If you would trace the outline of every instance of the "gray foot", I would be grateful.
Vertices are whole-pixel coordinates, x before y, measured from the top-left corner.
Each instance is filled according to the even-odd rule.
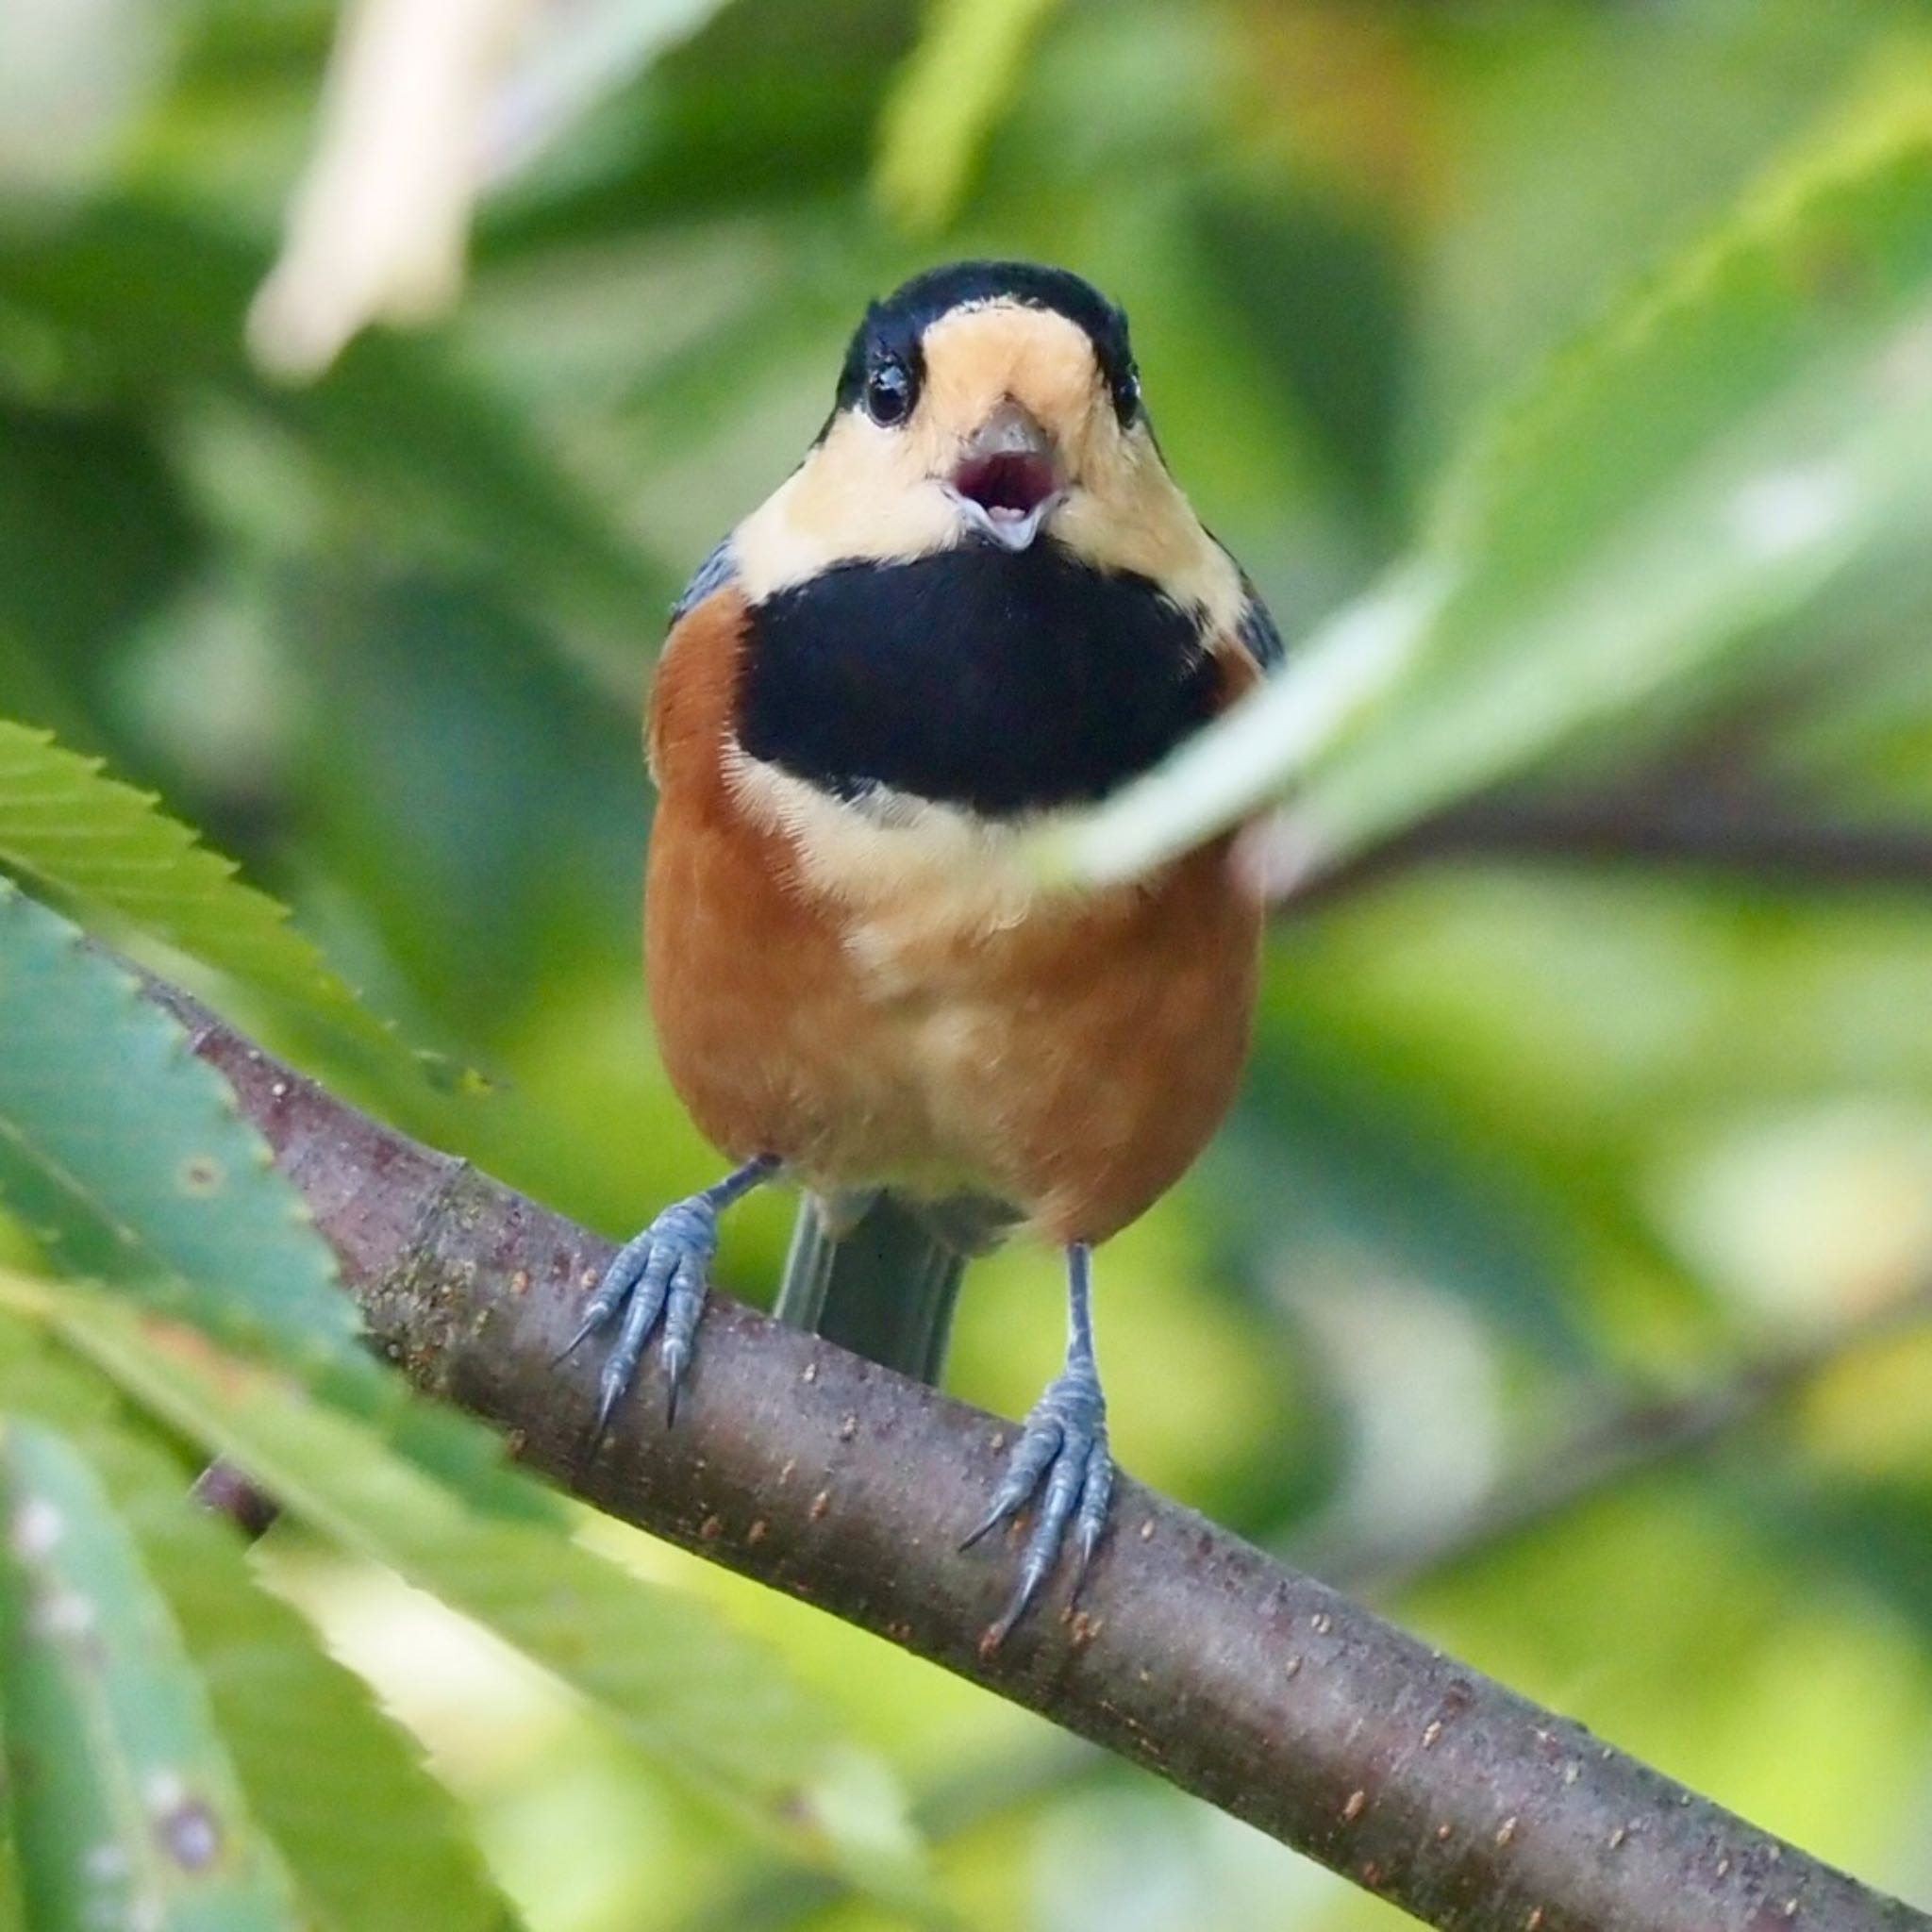
[[[592,1294],[579,1327],[563,1352],[566,1357],[622,1315],[622,1322],[601,1371],[594,1436],[601,1440],[618,1405],[634,1379],[649,1340],[661,1322],[667,1391],[667,1421],[675,1417],[677,1396],[707,1293],[709,1269],[718,1244],[718,1208],[703,1194],[672,1205],[616,1255]]]
[[[622,1320],[599,1377],[599,1395],[591,1448],[602,1439],[620,1401],[633,1381],[650,1337],[661,1327],[667,1423],[675,1421],[679,1391],[690,1362],[717,1248],[719,1212],[777,1171],[776,1159],[761,1156],[703,1191],[669,1207],[614,1257],[591,1296],[578,1328],[558,1359],[562,1359],[622,1315]]]
[[[966,1540],[967,1548],[1016,1515],[1039,1492],[1039,1510],[1023,1556],[1014,1594],[987,1637],[990,1645],[1001,1642],[1029,1607],[1053,1569],[1071,1527],[1074,1539],[1074,1595],[1105,1528],[1113,1483],[1113,1464],[1108,1442],[1105,1397],[1091,1365],[1074,1363],[1046,1391],[1027,1419],[988,1513]]]

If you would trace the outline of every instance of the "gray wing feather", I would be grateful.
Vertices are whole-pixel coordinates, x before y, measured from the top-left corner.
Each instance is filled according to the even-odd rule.
[[[731,540],[728,536],[717,545],[702,562],[693,577],[673,608],[672,620],[674,625],[713,593],[735,581],[737,572]]]
[[[1286,660],[1286,648],[1279,631],[1251,579],[1243,571],[1241,579],[1244,596],[1244,604],[1237,629],[1239,641],[1264,671],[1273,672]]]

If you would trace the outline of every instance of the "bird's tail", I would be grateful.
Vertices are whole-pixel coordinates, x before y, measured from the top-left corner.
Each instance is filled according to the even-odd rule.
[[[949,1240],[941,1219],[890,1193],[881,1192],[859,1204],[835,1204],[836,1226],[828,1225],[828,1208],[808,1194],[801,1202],[775,1309],[777,1318],[922,1381],[937,1384],[945,1355],[955,1304],[973,1244]],[[848,1218],[842,1208],[857,1205],[858,1211]]]

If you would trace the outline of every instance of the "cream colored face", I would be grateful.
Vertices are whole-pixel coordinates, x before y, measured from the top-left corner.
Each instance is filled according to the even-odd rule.
[[[842,410],[797,471],[733,533],[739,580],[753,603],[843,561],[907,561],[984,538],[984,529],[955,487],[955,478],[987,427],[1021,410],[1049,440],[1060,487],[1033,541],[1055,541],[1099,568],[1138,573],[1158,582],[1177,603],[1203,607],[1212,629],[1233,631],[1242,608],[1239,573],[1203,528],[1165,467],[1142,418],[1122,425],[1090,340],[1077,324],[1055,311],[1007,300],[960,307],[933,323],[923,337],[924,380],[910,415],[896,426],[882,426],[858,407]]]

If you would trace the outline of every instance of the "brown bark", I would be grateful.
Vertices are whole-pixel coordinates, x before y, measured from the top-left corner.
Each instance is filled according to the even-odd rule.
[[[667,1432],[651,1373],[594,1457],[585,1458],[595,1360],[552,1365],[608,1244],[466,1166],[396,1134],[268,1057],[185,996],[156,984],[154,994],[187,1024],[199,1054],[229,1077],[337,1252],[378,1342],[417,1384],[503,1427],[520,1457],[605,1509],[911,1649],[1163,1775],[1441,1927],[1501,1932],[1932,1932],[1932,1918],[1874,1891],[1740,1819],[1146,1489],[1126,1480],[1079,1610],[1068,1615],[1058,1594],[996,1652],[981,1641],[1008,1588],[1010,1553],[956,1547],[995,1482],[1008,1425],[715,1296],[675,1428]]]

